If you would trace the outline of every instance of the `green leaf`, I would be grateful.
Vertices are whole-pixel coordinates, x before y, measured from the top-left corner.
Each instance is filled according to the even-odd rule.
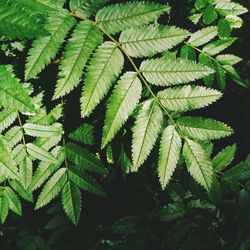
[[[86,20],[79,23],[76,27],[72,35],[67,44],[64,52],[62,56],[63,58],[60,64],[59,69],[59,78],[57,81],[56,87],[53,99],[56,99],[65,95],[72,91],[75,87],[79,84],[82,73],[87,61],[91,55],[93,51],[102,41],[102,33],[94,26],[92,21]]]
[[[212,23],[217,19],[218,15],[214,7],[214,5],[213,7],[210,3],[206,8],[203,13],[203,20],[204,24],[208,25]]]
[[[105,5],[106,2],[108,2],[108,0],[70,0],[69,6],[70,6],[71,11],[74,11],[77,15],[82,17],[83,18],[89,17],[94,14]]]
[[[183,41],[183,40],[189,36],[189,31],[185,30],[172,26],[148,25],[150,26],[133,27],[122,32],[120,36],[119,41],[128,54],[133,57],[138,57],[151,56],[157,53],[159,53],[172,48]]]
[[[19,215],[23,214],[22,213],[22,210],[21,203],[18,197],[10,187],[4,187],[4,196],[7,198],[10,210],[11,210],[15,213]]]
[[[226,77],[224,68],[216,61],[214,63],[214,67],[216,71],[216,78],[218,82],[218,84],[221,90],[225,90],[226,81]]]
[[[241,15],[247,12],[248,12],[247,8],[238,3],[227,1],[222,1],[218,3],[217,3],[215,7],[220,14],[224,16],[231,15]]]
[[[156,20],[164,13],[169,12],[170,9],[168,5],[164,5],[151,2],[126,2],[128,3],[123,3],[111,5],[103,8],[97,12],[96,16],[96,20],[99,25],[111,34],[114,34],[121,31],[134,26],[140,26],[144,24],[147,24]]]
[[[149,100],[144,102],[143,106],[140,111],[136,119],[135,125],[133,129],[132,157],[133,161],[133,171],[137,171],[140,166],[144,163],[151,151],[156,141],[161,128],[163,117],[162,111],[157,105],[156,100]]]
[[[119,130],[133,112],[141,96],[142,88],[141,82],[137,76],[137,73],[133,72],[126,72],[120,79],[117,84],[109,99],[103,130],[102,144],[102,148],[106,146],[114,137]]]
[[[17,165],[21,164],[21,163],[26,156],[27,154],[25,145],[21,144],[18,144],[12,151],[11,153],[13,157],[13,159],[16,163]]]
[[[162,91],[158,92],[157,96],[158,98],[161,102],[163,106],[172,111],[180,111],[180,112],[201,108],[207,106],[218,100],[222,95],[222,93],[214,89],[211,89],[200,86],[196,86],[189,85],[185,86],[181,86],[170,88],[168,88]]]
[[[232,32],[231,27],[229,21],[225,20],[226,19],[221,19],[218,24],[218,34],[220,38],[226,38],[230,36],[231,34],[231,30]]]
[[[25,123],[23,126],[24,130],[26,134],[35,137],[52,137],[57,135],[61,135],[63,133],[62,130],[62,126],[60,123],[56,123],[50,126],[35,124],[29,123]]]
[[[17,78],[13,75],[12,70],[8,67],[1,65],[0,66],[0,105],[1,105],[6,108],[10,108],[18,110],[23,113],[27,112],[34,113],[35,109],[34,105],[33,105],[31,97],[28,96],[27,92]]]
[[[8,143],[8,145],[11,149],[22,140],[23,136],[23,132],[21,127],[19,126],[14,126],[9,130],[8,130],[4,136],[4,138]]]
[[[58,12],[57,14],[53,13],[46,19],[45,28],[48,31],[49,35],[40,37],[32,43],[32,47],[29,51],[29,56],[27,57],[27,61],[25,67],[25,78],[26,80],[34,78],[44,69],[46,65],[48,65],[55,56],[56,56],[57,52],[64,41],[64,39],[68,32],[76,23],[75,19],[69,15],[69,11],[62,14]]]
[[[180,57],[187,60],[196,61],[196,50],[192,47],[188,45],[184,44],[181,48],[180,55]]]
[[[62,138],[62,135],[57,135],[59,136],[45,137],[41,138],[41,137],[36,139],[36,141],[34,143],[35,145],[44,149],[48,151],[55,146],[58,145]]]
[[[122,69],[124,61],[124,58],[120,50],[118,49],[116,44],[112,42],[105,42],[99,46],[95,52],[88,68],[84,81],[81,99],[81,117],[89,116],[93,110],[99,103],[108,92],[110,88],[119,75]]]
[[[179,159],[182,143],[181,144],[181,139],[177,132],[176,131],[174,126],[170,125],[164,131],[162,135],[160,146],[159,156],[158,169],[158,174],[163,191],[169,182],[177,165]]]
[[[7,128],[16,120],[17,116],[17,112],[11,109],[8,108],[3,110],[0,113],[0,133]]]
[[[2,168],[7,177],[14,179],[19,179],[17,166],[16,165],[15,160],[14,162],[13,157],[11,154],[10,149],[7,144],[4,140],[0,134],[0,168]]]
[[[218,54],[227,48],[234,43],[237,39],[238,38],[226,38],[228,39],[219,40],[215,41],[208,44],[202,49],[202,51],[212,56]]]
[[[192,34],[189,40],[188,39],[188,43],[192,45],[193,46],[197,47],[205,44],[212,40],[217,34],[217,27],[215,26],[211,26],[202,29]]]
[[[56,170],[58,170],[61,165],[65,159],[65,155],[63,147],[57,146],[51,152],[54,157],[56,157],[57,161],[57,163],[43,162],[45,161],[40,162],[37,169],[36,170],[32,179],[32,181],[29,188],[32,192],[33,191],[40,187]]]
[[[58,195],[64,186],[67,180],[67,170],[66,168],[62,168],[55,172],[54,174],[45,185],[40,194],[36,204],[35,209],[38,209],[46,205],[47,204]]]
[[[183,149],[183,154],[185,161],[187,165],[187,168],[190,174],[195,180],[195,181],[201,185],[208,191],[210,188],[212,183],[213,173],[213,169],[212,164],[202,146],[198,143],[192,140],[186,138],[185,141]]]
[[[216,59],[219,63],[227,65],[234,65],[240,62],[241,60],[242,62],[242,58],[239,57],[231,54],[223,54],[225,55],[220,55],[216,56]]]
[[[76,145],[77,144],[71,143],[66,143],[65,148],[65,150],[66,158],[80,168],[84,169],[98,173],[103,174],[107,173],[107,169],[103,166],[101,162],[87,150]]]
[[[76,225],[78,224],[79,219],[81,210],[82,200],[81,193],[79,189],[75,184],[70,181],[68,181],[65,185],[62,191],[62,202],[63,208],[65,212],[72,222]]]
[[[216,121],[216,120],[197,117],[182,117],[176,121],[176,123],[183,134],[191,138],[192,138],[200,140],[207,140],[218,139],[229,136],[233,133],[233,129],[221,122]]]
[[[71,165],[68,173],[69,179],[79,187],[82,189],[87,191],[88,192],[102,196],[106,196],[105,193],[96,181],[90,176],[86,174],[83,170],[78,168],[79,167],[72,166]]]
[[[236,150],[236,144],[232,144],[234,145],[228,146],[220,151],[212,160],[213,165],[215,170],[217,171],[221,171],[229,165],[233,160],[235,156]]]
[[[159,58],[157,59],[153,59],[147,60],[142,62],[140,69],[146,79],[151,83],[158,86],[166,86],[187,83],[201,78],[210,74],[214,72],[211,68],[197,63],[179,58],[175,60],[171,59],[166,60],[166,59]]]
[[[78,142],[89,145],[93,145],[94,143],[94,129],[92,125],[90,124],[84,123],[74,131],[73,132],[69,134],[69,138],[70,138],[75,141]]]
[[[21,181],[14,180],[10,180],[9,183],[13,190],[21,197],[26,200],[30,202],[33,202],[33,197],[32,192],[29,191],[25,189],[21,183],[19,182]]]
[[[2,195],[0,195],[0,221],[2,225],[6,220],[8,215],[9,207],[8,201],[7,198]]]
[[[33,169],[32,165],[32,161],[29,157],[25,157],[25,158],[22,162],[20,166],[20,181],[22,185],[23,185],[25,189],[29,189],[28,188],[31,182],[32,178]]]
[[[199,58],[199,62],[202,64],[207,66],[211,68],[214,68],[214,62],[210,56],[204,53],[200,53]],[[214,79],[214,74],[210,74],[210,75],[204,77],[203,79],[206,86],[211,87],[213,85]]]
[[[51,163],[56,163],[56,159],[51,153],[46,150],[35,145],[31,143],[27,143],[29,144],[26,144],[27,152],[33,157],[42,161],[48,162]]]

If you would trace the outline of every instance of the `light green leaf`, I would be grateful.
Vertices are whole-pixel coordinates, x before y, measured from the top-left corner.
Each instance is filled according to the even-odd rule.
[[[231,54],[225,54],[223,55],[218,55],[216,58],[217,61],[222,64],[229,65],[234,65],[240,62],[241,60],[242,62],[242,58],[239,57]]]
[[[8,145],[11,149],[22,140],[23,136],[23,132],[21,127],[19,126],[13,126],[12,128],[5,133],[4,138],[8,143]]]
[[[215,26],[211,26],[202,29],[192,34],[189,40],[188,39],[188,43],[192,45],[193,46],[197,47],[205,44],[212,40],[217,34],[217,27]]]
[[[120,79],[117,84],[109,99],[103,130],[102,144],[102,148],[106,146],[114,137],[119,130],[133,112],[141,96],[142,86],[140,81],[135,72],[126,72]]]
[[[218,40],[214,42],[212,42],[206,45],[202,50],[204,52],[212,56],[218,54],[227,48],[234,43],[237,39],[232,37],[230,38],[225,39],[221,40]]]
[[[52,125],[49,126],[36,124],[29,123],[25,123],[23,126],[24,130],[26,134],[35,137],[51,137],[55,136],[60,135],[64,132],[62,130],[62,126],[60,123],[56,123]]]
[[[217,3],[215,7],[220,14],[224,16],[231,15],[241,15],[247,12],[248,12],[247,8],[238,3],[227,1],[222,1],[218,3]]]
[[[132,154],[133,164],[133,171],[137,171],[140,166],[144,163],[151,151],[157,139],[162,125],[163,115],[161,109],[157,105],[156,100],[149,100],[144,102],[143,106],[139,112],[133,130]]]
[[[33,170],[32,161],[29,157],[25,157],[25,158],[22,162],[20,166],[20,181],[22,185],[23,185],[25,189],[29,189],[28,188],[30,184],[31,183]]]
[[[45,185],[40,194],[36,204],[35,209],[38,209],[46,205],[47,204],[58,195],[64,186],[67,180],[67,170],[66,168],[62,168],[55,172],[54,174]]]
[[[48,31],[49,35],[40,37],[32,43],[32,47],[29,51],[29,56],[27,57],[27,61],[25,67],[25,79],[27,80],[36,77],[38,73],[40,73],[51,61],[56,55],[68,32],[76,23],[75,19],[66,12],[62,14],[60,12],[56,13],[53,13],[46,19],[45,28]]]
[[[179,58],[175,60],[171,59],[166,60],[166,59],[159,58],[157,59],[153,59],[147,60],[142,62],[140,69],[146,79],[152,84],[159,86],[166,86],[187,83],[201,78],[215,72],[210,68],[201,64],[195,63],[195,62],[182,59]]]
[[[183,134],[191,138],[197,139],[200,140],[207,140],[218,139],[229,136],[233,133],[233,129],[231,128],[227,125],[221,122],[216,121],[216,120],[197,117],[182,117],[176,121],[176,123]]]
[[[42,161],[48,162],[51,163],[56,163],[56,159],[51,153],[46,150],[35,145],[31,143],[27,143],[29,144],[26,144],[27,152],[33,157]]]
[[[179,159],[182,143],[181,144],[181,139],[177,132],[176,131],[174,126],[170,125],[164,131],[162,135],[160,146],[159,156],[158,169],[158,174],[163,191],[169,182],[176,167]]]
[[[21,203],[18,197],[10,187],[5,187],[4,190],[4,196],[7,198],[10,210],[11,210],[15,213],[19,215],[23,214],[22,213],[22,210]]]
[[[17,112],[11,109],[7,108],[8,109],[3,109],[0,113],[0,133],[7,128],[16,120],[17,116]]]
[[[120,50],[118,49],[116,44],[112,42],[105,42],[99,46],[95,52],[89,66],[88,67],[86,75],[84,78],[84,82],[82,91],[81,102],[81,115],[82,117],[90,115],[93,110],[99,103],[107,93],[120,73],[122,69],[124,61],[124,58]]]
[[[133,27],[122,32],[120,36],[119,41],[122,45],[128,54],[133,57],[138,57],[151,56],[157,53],[159,53],[172,48],[183,41],[183,40],[189,36],[189,32],[186,30],[178,28],[171,26],[150,25],[148,26]]]
[[[162,91],[158,92],[157,96],[158,98],[161,102],[163,106],[172,111],[180,111],[180,112],[201,108],[207,106],[221,98],[222,94],[222,93],[214,89],[211,89],[200,86],[194,86],[189,85],[185,86],[181,86],[170,88],[168,88]]]
[[[53,99],[57,99],[69,93],[79,84],[82,73],[87,61],[91,55],[93,51],[102,41],[102,33],[94,26],[92,21],[86,20],[79,23],[76,27],[72,35],[67,44],[64,52],[62,56],[63,58],[60,64],[59,69],[59,78],[57,81],[56,87]]]
[[[229,165],[233,160],[235,156],[236,150],[236,144],[232,144],[234,145],[228,146],[220,151],[212,160],[213,165],[215,170],[217,171],[221,171]]]
[[[19,179],[17,166],[16,165],[15,161],[13,159],[13,155],[12,157],[11,152],[9,146],[8,146],[6,141],[3,139],[1,135],[0,136],[0,168],[2,168],[7,178],[8,177],[14,179]]]
[[[185,161],[187,165],[187,168],[190,174],[195,180],[195,181],[201,185],[208,191],[210,188],[212,183],[213,173],[213,169],[212,164],[202,146],[198,143],[194,141],[189,139],[185,139],[185,141],[183,149],[183,154]]]
[[[10,180],[9,183],[13,190],[21,197],[26,200],[30,202],[33,202],[33,197],[32,192],[29,191],[25,189],[21,183],[19,182],[21,181],[14,180]]]
[[[126,2],[128,3],[123,3],[111,5],[103,8],[97,12],[96,17],[96,21],[98,25],[99,25],[111,34],[114,34],[121,31],[134,26],[140,26],[144,24],[147,24],[156,20],[164,13],[169,12],[170,9],[168,5],[164,5],[151,2]]]
[[[34,105],[33,105],[31,97],[28,96],[27,92],[24,88],[24,87],[19,81],[13,74],[11,69],[10,68],[3,65],[0,65],[0,105],[1,105],[6,108],[10,108],[18,110],[24,113],[28,112],[30,113],[34,113],[35,109]]]

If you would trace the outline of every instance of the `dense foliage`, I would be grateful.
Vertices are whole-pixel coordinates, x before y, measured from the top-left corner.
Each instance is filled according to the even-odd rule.
[[[243,143],[239,140],[241,131],[233,126],[227,117],[220,115],[228,91],[244,93],[248,91],[249,80],[245,75],[246,64],[238,54],[234,44],[245,44],[239,33],[243,26],[244,14],[249,11],[243,4],[228,0],[210,0],[182,1],[185,8],[181,11],[171,2],[156,1],[60,0],[0,0],[0,209],[1,235],[0,246],[5,249],[113,249],[250,249],[249,209],[250,205],[249,185],[250,175],[250,159]],[[239,114],[229,111],[230,116],[237,120]]]

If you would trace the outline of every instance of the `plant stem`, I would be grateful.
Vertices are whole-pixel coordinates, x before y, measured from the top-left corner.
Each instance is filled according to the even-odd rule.
[[[17,112],[18,121],[20,126],[22,130],[22,140],[24,145],[26,145],[26,143],[24,135],[24,131],[21,119],[19,112]]]

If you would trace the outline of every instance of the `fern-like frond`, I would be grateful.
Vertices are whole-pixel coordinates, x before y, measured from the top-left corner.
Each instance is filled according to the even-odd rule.
[[[28,143],[27,145],[26,143],[27,152],[33,157],[42,161],[48,162],[51,163],[56,163],[56,159],[51,153],[44,149],[39,147],[32,143]]]
[[[4,136],[4,138],[8,143],[8,145],[10,148],[11,149],[15,146],[21,141],[23,136],[23,132],[20,126],[12,126],[14,127],[10,127],[12,128],[8,130]]]
[[[177,132],[176,131],[174,126],[170,124],[164,131],[162,135],[159,154],[158,170],[158,174],[163,191],[169,182],[176,167],[179,159],[182,143],[181,144],[181,139]]]
[[[151,151],[156,141],[161,128],[163,117],[162,111],[157,105],[156,100],[149,100],[144,102],[143,106],[140,111],[136,119],[135,125],[133,129],[132,157],[133,161],[133,171],[137,171],[140,166],[144,163]]]
[[[210,68],[201,64],[186,60],[178,58],[179,59],[167,59],[159,58],[157,59],[150,59],[142,62],[140,69],[146,79],[152,84],[160,86],[166,86],[187,83],[201,78],[215,72]]]
[[[21,144],[19,144],[11,151],[12,157],[13,155],[13,160],[15,161],[17,165],[21,164],[21,163],[26,156],[27,154],[25,145]]]
[[[212,160],[213,165],[215,170],[217,171],[221,171],[229,165],[233,160],[237,149],[236,144],[232,144],[234,145],[228,146],[220,151]]]
[[[82,17],[83,18],[89,17],[94,14],[105,5],[108,1],[109,0],[70,0],[69,6],[70,6],[71,11],[75,12],[77,15]]]
[[[98,173],[103,174],[107,173],[107,169],[102,165],[101,161],[100,161],[88,151],[85,149],[80,147],[75,144],[71,143],[67,143],[65,146],[65,150],[66,158],[80,168],[84,169]]]
[[[88,66],[87,72],[84,78],[84,82],[83,87],[81,101],[81,116],[84,117],[90,115],[93,110],[99,103],[107,93],[110,88],[120,73],[123,67],[124,59],[122,54],[115,43],[111,42],[105,42],[99,46],[95,52],[90,62],[90,66]]]
[[[70,181],[68,181],[65,185],[62,191],[62,202],[63,208],[65,212],[72,222],[73,222],[76,226],[79,220],[81,209],[82,204],[82,200],[81,193],[79,189],[75,184]]]
[[[233,133],[233,129],[231,128],[227,125],[221,122],[211,119],[202,118],[198,117],[182,117],[176,121],[176,123],[183,134],[191,138],[197,139],[200,140],[207,140],[218,139],[229,136]]]
[[[218,34],[216,26],[211,26],[202,29],[192,34],[189,40],[188,39],[188,43],[192,45],[197,47],[205,44],[212,40]]]
[[[189,31],[172,26],[149,25],[149,26],[133,27],[122,32],[120,36],[119,41],[122,45],[128,54],[133,57],[138,57],[151,56],[157,53],[170,49],[180,43],[189,36]]]
[[[218,12],[222,15],[225,16],[230,15],[234,15],[236,16],[241,15],[249,11],[248,10],[248,9],[241,5],[241,4],[229,1],[221,1],[217,3],[215,7]]]
[[[15,213],[19,215],[23,214],[22,213],[22,210],[21,203],[18,197],[13,190],[9,187],[5,187],[4,190],[4,196],[7,198],[10,210],[11,210]]]
[[[8,214],[9,210],[9,206],[7,198],[1,194],[0,197],[0,223],[2,224],[6,221]]]
[[[24,188],[22,184],[21,185],[20,181],[14,180],[10,180],[9,183],[11,187],[19,196],[25,200],[30,201],[28,202],[33,202],[33,196],[31,192]]]
[[[32,43],[32,47],[29,51],[29,55],[27,58],[25,68],[25,76],[26,80],[37,77],[35,76],[42,71],[46,65],[48,65],[55,56],[69,30],[77,23],[74,18],[70,16],[68,12],[62,14],[57,14],[53,13],[48,17],[46,21],[45,28],[48,31],[49,35],[40,37]]]
[[[242,62],[242,58],[239,57],[235,55],[231,54],[222,54],[224,55],[220,55],[216,56],[216,59],[219,63],[227,65],[232,65],[232,66],[240,62],[241,60]]]
[[[1,105],[6,108],[10,108],[18,110],[25,113],[26,112],[34,113],[35,109],[34,105],[33,105],[31,97],[28,96],[27,92],[17,78],[13,75],[12,70],[8,67],[1,65],[0,66],[0,105]]]
[[[102,34],[99,29],[95,27],[91,21],[86,20],[79,23],[76,27],[73,33],[66,46],[65,51],[62,56],[63,58],[60,64],[59,69],[59,78],[57,82],[55,91],[53,99],[56,99],[65,95],[71,91],[75,87],[79,84],[80,79],[87,61],[91,55],[94,49],[101,43],[103,38]]]
[[[157,93],[158,98],[161,102],[163,106],[172,111],[180,111],[180,112],[201,108],[207,106],[221,98],[222,94],[222,93],[214,89],[211,89],[200,86],[193,86],[189,85],[185,86],[181,86],[170,88],[164,90]]]
[[[93,145],[94,143],[94,129],[92,125],[90,124],[84,123],[74,131],[73,132],[69,134],[69,138],[70,138],[75,141],[78,142],[89,145]]]
[[[169,12],[170,9],[168,5],[164,5],[151,2],[143,1],[136,1],[134,2],[130,2],[111,5],[103,8],[97,12],[96,17],[96,22],[104,28],[108,32],[111,34],[114,34],[123,30],[129,28],[133,26],[140,26],[144,24],[147,24],[156,20],[164,13]]]
[[[86,174],[83,170],[78,168],[74,166],[70,166],[69,172],[68,173],[69,179],[79,187],[84,190],[88,192],[102,196],[105,196],[105,193],[97,182],[90,176]]]
[[[26,134],[35,137],[51,137],[55,136],[60,135],[63,133],[62,129],[62,125],[59,123],[54,123],[54,124],[49,126],[36,124],[29,123],[25,123],[23,126],[24,130]]]
[[[38,209],[46,205],[47,204],[58,195],[64,186],[67,180],[67,170],[66,168],[62,168],[55,172],[54,174],[45,185],[41,192],[39,196],[36,204],[35,209]]]
[[[38,166],[38,167],[35,172],[30,185],[29,189],[32,191],[33,191],[40,187],[50,176],[52,174],[57,170],[58,170],[61,165],[65,159],[64,149],[62,147],[58,146],[57,145],[51,152],[54,157],[56,157],[57,161],[57,163],[51,163],[42,161]]]
[[[25,158],[22,162],[20,166],[20,181],[22,185],[23,185],[25,189],[29,189],[28,188],[30,184],[31,183],[33,170],[32,161],[29,157],[25,157]]]
[[[230,46],[237,40],[237,38],[231,37],[232,38],[227,38],[222,40],[218,40],[214,42],[212,42],[206,45],[202,50],[204,52],[212,56],[218,54]]]
[[[6,108],[8,109],[2,109],[4,110],[0,111],[0,133],[11,125],[17,118],[17,112],[12,109]]]
[[[107,106],[107,110],[103,130],[102,147],[105,147],[114,137],[119,130],[129,117],[135,108],[141,96],[142,86],[136,72],[126,72],[120,79],[117,84],[110,98]]]
[[[17,166],[16,165],[15,161],[13,159],[13,155],[12,157],[11,152],[9,146],[8,146],[6,141],[0,135],[0,168],[4,171],[5,175],[5,177],[8,177],[14,179],[19,179]]]
[[[16,1],[1,0],[0,9],[0,35],[5,37],[9,39],[16,39],[31,38],[36,37],[44,33],[42,22],[42,18],[34,11],[29,8],[25,8],[22,4],[20,4]]]
[[[62,135],[58,135],[56,136],[39,138],[38,137],[34,143],[35,145],[40,147],[48,151],[55,146],[58,145],[58,144],[61,140],[62,139]]]
[[[185,161],[187,165],[187,168],[190,174],[195,180],[195,181],[201,185],[207,190],[209,190],[211,186],[212,182],[213,174],[213,169],[212,164],[202,146],[198,143],[192,140],[186,138],[185,141],[183,149],[183,154]]]

